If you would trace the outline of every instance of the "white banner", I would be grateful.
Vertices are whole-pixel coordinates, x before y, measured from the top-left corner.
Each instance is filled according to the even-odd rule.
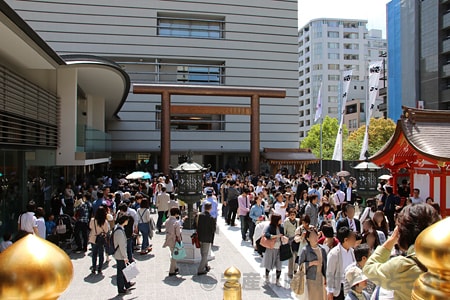
[[[343,78],[342,79],[342,97],[340,117],[340,123],[339,128],[336,139],[332,160],[341,161],[343,160],[343,124],[347,98],[352,75],[352,70],[347,70],[342,73]]]
[[[316,109],[315,115],[314,122],[316,122],[321,118],[322,114],[322,104],[321,93],[322,87],[322,83],[321,81],[320,87],[318,92],[318,96],[317,100]]]
[[[365,154],[369,147],[369,132],[370,120],[372,116],[375,109],[375,104],[376,98],[378,94],[378,88],[380,76],[382,68],[382,61],[377,61],[370,64],[369,69],[369,91],[368,104],[366,108],[367,109],[366,114],[367,119],[366,120],[366,128],[363,142],[362,147],[360,154],[360,160],[365,160]]]

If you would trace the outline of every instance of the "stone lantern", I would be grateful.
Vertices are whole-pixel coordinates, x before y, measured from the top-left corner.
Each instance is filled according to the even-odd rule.
[[[178,198],[183,201],[188,205],[188,218],[183,222],[182,238],[187,256],[180,262],[193,263],[198,263],[201,258],[200,250],[191,244],[191,235],[195,232],[194,225],[195,218],[193,212],[193,205],[201,200],[202,196],[202,184],[203,172],[207,169],[192,161],[192,153],[190,150],[187,155],[187,160],[172,170],[178,173]]]
[[[202,197],[202,184],[203,172],[207,169],[202,166],[192,161],[192,152],[189,150],[186,161],[172,170],[178,172],[178,198],[188,204],[188,218],[183,225],[183,229],[193,229],[194,227],[193,204],[200,201]]]
[[[368,160],[368,154],[366,151],[366,160],[360,163],[354,167],[358,174],[357,177],[358,187],[357,187],[359,195],[366,197],[372,196],[378,192],[376,192],[377,186],[377,171],[382,168],[377,165],[373,163]]]

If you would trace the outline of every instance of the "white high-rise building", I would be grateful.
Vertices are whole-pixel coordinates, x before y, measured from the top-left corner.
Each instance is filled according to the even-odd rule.
[[[302,140],[307,134],[313,124],[318,92],[322,81],[322,117],[328,115],[335,118],[339,118],[340,104],[340,87],[342,70],[353,69],[352,81],[349,90],[348,100],[359,100],[362,106],[366,99],[366,81],[368,73],[368,66],[370,61],[380,60],[379,55],[386,50],[386,41],[382,38],[380,30],[367,30],[367,20],[349,19],[324,19],[311,20],[299,30],[299,139]],[[364,116],[358,123],[365,122]]]

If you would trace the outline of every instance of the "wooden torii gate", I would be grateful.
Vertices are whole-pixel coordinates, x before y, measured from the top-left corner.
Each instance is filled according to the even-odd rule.
[[[161,167],[164,174],[168,174],[169,170],[171,147],[171,135],[170,130],[171,110],[171,95],[178,95],[216,96],[237,97],[251,97],[251,102],[250,107],[222,107],[214,106],[214,109],[222,114],[231,114],[250,115],[250,142],[251,170],[255,173],[259,173],[260,143],[260,98],[285,98],[287,92],[283,89],[262,88],[223,86],[176,85],[162,84],[133,84],[133,94],[157,94],[161,95],[161,148],[160,152],[161,158]],[[205,106],[189,106],[189,113],[212,113],[212,107],[205,110]]]

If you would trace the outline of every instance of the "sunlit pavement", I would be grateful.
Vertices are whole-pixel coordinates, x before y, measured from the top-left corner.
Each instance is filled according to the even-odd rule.
[[[153,246],[153,251],[146,255],[134,254],[140,273],[135,280],[136,284],[127,295],[117,296],[115,260],[111,256],[111,261],[104,265],[103,275],[97,274],[93,275],[90,270],[91,262],[90,250],[85,254],[69,253],[74,265],[74,277],[70,286],[60,298],[69,300],[76,299],[190,299],[223,299],[223,273],[228,267],[236,266],[241,272],[242,295],[244,299],[295,299],[290,292],[288,280],[286,262],[283,263],[283,272],[281,276],[281,287],[275,286],[275,271],[271,272],[270,284],[265,284],[263,280],[264,270],[261,266],[261,259],[248,242],[242,241],[240,232],[239,221],[234,228],[227,226],[220,216],[218,221],[219,231],[215,238],[213,250],[216,258],[208,263],[212,269],[207,275],[197,276],[197,264],[179,264],[180,275],[174,277],[168,277],[169,261],[169,254],[167,248],[161,248],[165,238],[165,234],[156,234],[151,242]],[[157,218],[153,213],[152,217]]]

